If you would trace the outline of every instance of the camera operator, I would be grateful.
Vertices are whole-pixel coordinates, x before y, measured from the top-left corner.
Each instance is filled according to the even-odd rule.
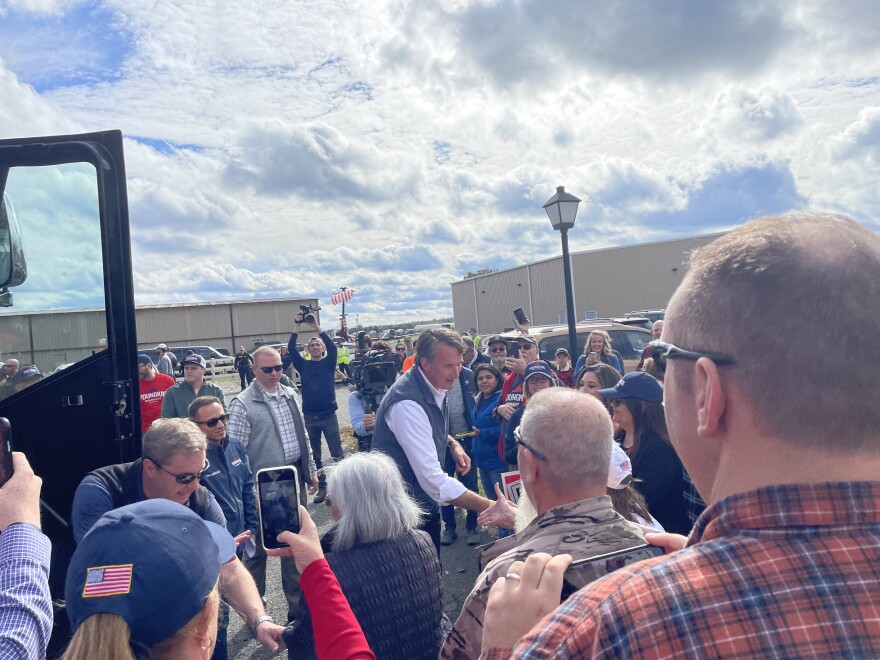
[[[459,377],[464,344],[456,332],[443,328],[423,331],[417,343],[415,366],[397,379],[383,399],[377,412],[372,448],[386,453],[394,459],[415,498],[428,515],[421,528],[430,534],[439,555],[440,549],[440,504],[451,504],[480,512],[491,505],[489,500],[469,490],[460,482],[444,473],[442,468],[447,446],[460,474],[467,474],[472,468],[469,457],[459,443],[448,435],[447,391],[453,388]]]
[[[385,393],[395,380],[397,369],[397,364],[388,344],[380,340],[373,345],[372,350],[364,354],[364,360],[355,366],[352,383],[356,389],[349,394],[348,403],[351,423],[358,442],[358,451],[369,451],[371,447],[373,430],[375,426],[376,412]]]

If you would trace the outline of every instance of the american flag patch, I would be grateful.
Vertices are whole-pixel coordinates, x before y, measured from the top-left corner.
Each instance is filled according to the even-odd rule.
[[[86,580],[82,597],[96,597],[126,594],[130,592],[133,564],[87,568]]]

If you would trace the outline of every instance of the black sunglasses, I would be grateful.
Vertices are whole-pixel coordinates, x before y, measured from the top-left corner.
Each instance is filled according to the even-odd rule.
[[[153,459],[149,459],[159,468],[159,470],[167,473],[173,477],[177,483],[184,485],[188,484],[197,479],[200,479],[209,467],[209,463],[206,458],[204,467],[199,473],[187,473],[177,474],[169,472]]]
[[[505,354],[507,350],[506,346],[500,346],[502,347],[490,348],[489,351],[491,353],[502,353],[503,351]]]
[[[222,414],[221,416],[203,421],[197,421],[196,423],[199,425],[205,425],[210,428],[214,428],[218,423],[222,422],[224,425],[228,422],[229,416],[228,414]]]
[[[704,357],[709,359],[714,363],[718,365],[735,365],[736,361],[733,357],[721,354],[686,350],[662,341],[657,340],[649,343],[651,350],[651,356],[657,369],[660,374],[665,374],[668,359],[686,359],[695,361]]]
[[[522,439],[519,427],[514,430],[514,437],[516,444],[520,445],[531,452],[535,457],[544,462],[548,462],[548,458],[544,455],[534,449]]]
[[[282,364],[276,364],[278,365],[260,367],[261,371],[265,374],[270,374],[274,372],[281,372],[284,368]]]

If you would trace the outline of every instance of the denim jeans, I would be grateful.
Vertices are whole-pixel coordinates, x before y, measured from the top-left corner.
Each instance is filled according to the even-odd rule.
[[[446,449],[444,465],[444,471],[450,476],[456,476],[465,487],[474,492],[478,492],[477,483],[477,469],[473,459],[470,441],[460,443],[471,460],[471,468],[467,474],[463,476],[456,473],[454,460],[448,448]],[[452,530],[456,530],[455,507],[451,505],[443,505],[441,508],[442,519],[446,527]],[[466,525],[466,530],[475,530],[477,526],[477,512],[472,510],[467,510]]]
[[[337,417],[335,413],[319,421],[315,416],[305,413],[304,416],[306,428],[313,454],[315,465],[318,472],[319,487],[323,489],[326,485],[326,477],[322,471],[322,455],[321,435],[324,435],[332,458],[337,461],[343,457],[339,427]]]

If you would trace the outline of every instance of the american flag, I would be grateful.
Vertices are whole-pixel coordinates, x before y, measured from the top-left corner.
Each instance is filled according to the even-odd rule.
[[[346,288],[335,293],[331,295],[331,304],[336,305],[350,300],[356,292],[352,289]]]
[[[86,581],[82,595],[84,598],[125,594],[129,593],[131,585],[133,564],[121,565],[95,567],[87,569]]]

